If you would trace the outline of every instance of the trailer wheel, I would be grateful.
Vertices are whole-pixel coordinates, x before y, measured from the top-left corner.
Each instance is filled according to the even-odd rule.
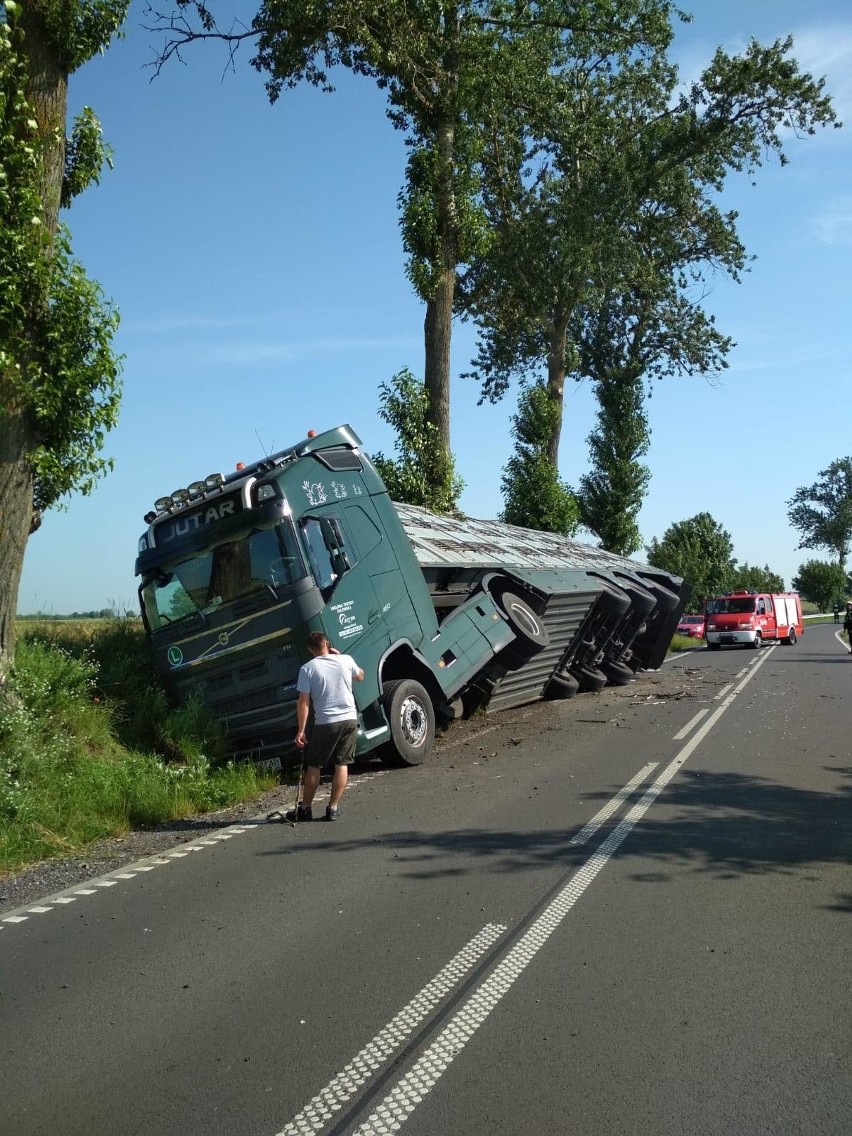
[[[514,642],[508,646],[508,651],[517,656],[523,656],[527,661],[549,645],[549,636],[538,616],[526,602],[513,592],[505,591],[497,601],[516,637]]]
[[[580,670],[579,680],[580,684],[579,688],[581,692],[587,693],[598,692],[606,685],[607,681],[606,675],[602,671],[595,667],[589,666],[583,666]]]
[[[579,686],[577,679],[570,675],[562,674],[558,674],[553,676],[545,688],[543,694],[543,698],[547,700],[559,700],[568,699],[572,697],[578,692]]]
[[[611,684],[617,686],[626,685],[635,680],[635,673],[631,668],[621,661],[605,661],[601,665],[601,669]]]
[[[797,638],[795,628],[792,626],[790,626],[788,636],[783,639],[783,642],[788,645],[793,645],[797,642]]]
[[[384,683],[382,690],[382,700],[391,733],[391,741],[388,748],[392,757],[396,762],[406,766],[420,765],[430,754],[435,738],[435,714],[432,702],[425,688],[415,680],[405,679]]]

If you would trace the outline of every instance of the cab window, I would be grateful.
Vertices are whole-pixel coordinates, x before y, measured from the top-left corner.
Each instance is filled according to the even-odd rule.
[[[351,536],[338,515],[324,514],[320,516],[309,516],[302,519],[301,528],[307,553],[317,585],[324,592],[330,591],[338,579],[358,562],[358,554]]]

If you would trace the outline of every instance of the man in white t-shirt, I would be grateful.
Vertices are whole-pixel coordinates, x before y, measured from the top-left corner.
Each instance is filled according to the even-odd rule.
[[[323,632],[314,632],[308,636],[308,648],[313,657],[300,668],[297,681],[297,729],[295,743],[299,749],[306,749],[303,799],[284,816],[291,821],[312,821],[312,801],[319,785],[322,767],[334,765],[330,800],[326,812],[326,821],[338,820],[339,803],[348,781],[348,766],[353,762],[357,736],[357,710],[351,684],[364,680],[364,672],[349,655],[338,653]],[[305,732],[312,703],[314,712],[314,725],[309,742]]]

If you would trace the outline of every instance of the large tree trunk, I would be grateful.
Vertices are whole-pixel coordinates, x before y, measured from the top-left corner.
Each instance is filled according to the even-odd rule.
[[[33,526],[34,508],[34,479],[30,456],[37,443],[26,408],[12,387],[9,374],[0,376],[0,691],[5,687],[14,649],[14,630],[19,586],[27,539]],[[42,5],[36,0],[30,0],[21,8],[20,25],[25,37],[23,48],[28,71],[27,100],[44,146],[39,188],[42,204],[43,256],[51,257],[57,227],[65,159],[65,136],[68,71],[48,36],[41,17]],[[33,345],[39,338],[37,330],[45,315],[48,299],[46,294],[36,301],[26,318],[32,329],[30,340]],[[19,350],[16,360],[25,376],[32,363],[32,353],[26,345]]]
[[[30,533],[33,513],[33,472],[27,456],[33,444],[28,432],[24,416],[4,397],[7,412],[0,417],[0,700],[5,687],[14,649],[15,621],[19,586],[27,540]],[[0,397],[8,395],[7,385],[0,380]]]
[[[558,414],[554,416],[554,425],[548,445],[548,459],[557,471],[559,467],[559,451],[564,405],[564,389],[566,370],[566,347],[567,317],[559,320],[551,327],[550,344],[547,360],[548,375],[547,380],[547,389],[551,402],[558,408]]]
[[[425,352],[424,384],[429,397],[427,420],[436,427],[441,444],[450,451],[450,360],[453,302],[456,275],[454,266],[444,270],[433,297],[428,301],[424,326]]]
[[[427,418],[437,429],[439,442],[450,455],[450,356],[454,292],[456,280],[458,241],[458,222],[453,180],[455,153],[455,122],[449,116],[437,127],[435,143],[440,165],[435,199],[439,245],[437,277],[433,293],[428,299],[424,327],[425,353],[424,382],[429,398]]]

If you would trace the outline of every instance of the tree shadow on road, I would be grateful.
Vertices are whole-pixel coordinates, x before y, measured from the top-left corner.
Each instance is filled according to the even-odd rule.
[[[833,865],[852,865],[852,767],[825,767],[825,771],[837,774],[841,783],[836,792],[809,790],[742,773],[721,774],[684,770],[668,785],[615,853],[621,861],[637,857],[658,862],[661,871],[637,873],[631,877],[638,882],[659,882],[668,878],[663,868],[709,874],[720,880],[760,874],[786,874]],[[334,848],[337,854],[356,853],[366,845],[384,847],[409,878],[426,879],[455,877],[474,870],[498,873],[522,871],[544,865],[568,870],[583,863],[630,808],[629,803],[584,846],[570,844],[578,831],[453,829],[438,832],[402,831],[374,835],[369,840],[345,838],[336,826],[333,839],[310,842],[310,849]],[[829,910],[852,913],[852,893],[839,894]],[[610,800],[613,791],[599,794],[600,800]]]

